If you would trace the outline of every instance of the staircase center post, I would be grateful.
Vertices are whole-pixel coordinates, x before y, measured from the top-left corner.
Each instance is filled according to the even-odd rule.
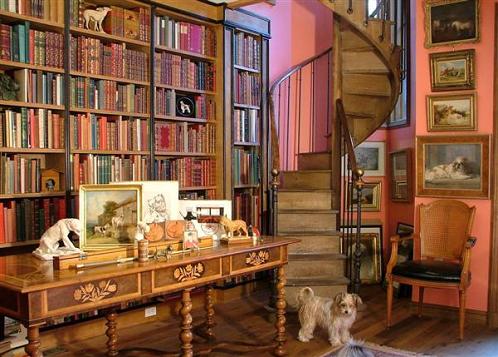
[[[353,291],[354,293],[359,294],[360,287],[361,283],[360,275],[361,261],[361,229],[362,223],[361,219],[362,215],[361,207],[362,197],[362,191],[364,184],[362,177],[365,172],[361,169],[357,168],[357,169],[353,171],[353,176],[354,184],[357,193],[356,198],[357,211],[356,226],[355,248],[354,251],[354,268]]]

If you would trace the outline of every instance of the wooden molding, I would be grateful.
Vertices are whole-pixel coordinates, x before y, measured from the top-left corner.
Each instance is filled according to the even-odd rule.
[[[231,9],[235,9],[246,6],[251,5],[258,3],[265,3],[265,2],[273,6],[277,5],[276,4],[276,0],[236,0],[229,3],[227,3],[227,7]]]
[[[492,328],[498,327],[498,200],[498,175],[494,175],[491,181],[493,183],[491,188],[492,206],[492,219],[491,223],[492,227],[492,233],[490,245],[490,259],[488,297],[488,325]],[[498,57],[496,54],[497,46],[495,42],[494,73],[495,80],[494,85],[494,106],[493,110],[494,116],[494,138],[498,133],[498,72]],[[493,141],[493,167],[497,167],[498,163],[498,146]],[[495,3],[495,19],[498,19],[498,5]],[[495,23],[495,37],[498,33],[498,24]],[[490,173],[494,173],[492,169]]]

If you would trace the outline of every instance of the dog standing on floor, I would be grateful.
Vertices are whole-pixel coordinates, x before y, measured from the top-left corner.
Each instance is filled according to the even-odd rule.
[[[300,290],[297,297],[298,307],[298,312],[301,328],[298,335],[298,339],[303,342],[309,342],[313,337],[314,330],[317,325],[327,330],[329,335],[329,341],[332,346],[338,346],[346,343],[350,340],[351,336],[349,331],[356,318],[357,308],[362,302],[361,298],[355,294],[339,293],[333,299],[315,296],[311,288],[307,287]]]

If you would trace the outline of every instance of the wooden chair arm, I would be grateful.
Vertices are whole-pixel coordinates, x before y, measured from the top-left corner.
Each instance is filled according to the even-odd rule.
[[[390,240],[392,243],[397,242],[399,242],[407,240],[411,240],[415,239],[414,234],[410,234],[412,235],[400,237],[402,236],[396,235],[395,235],[390,238]]]
[[[400,242],[408,240],[414,240],[418,238],[418,233],[414,233],[408,236],[400,237],[399,235],[395,235],[390,238],[391,244],[391,255],[388,263],[386,269],[386,277],[390,277],[392,270],[397,263],[398,253],[398,246]]]
[[[462,287],[467,286],[470,282],[468,278],[469,271],[470,267],[471,253],[471,249],[475,246],[477,239],[474,237],[469,237],[466,242],[465,244],[465,248],[463,252],[462,263],[461,279],[460,279]]]

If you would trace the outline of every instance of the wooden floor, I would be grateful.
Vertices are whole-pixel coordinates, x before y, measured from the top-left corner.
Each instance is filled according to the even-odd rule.
[[[359,313],[358,318],[351,331],[355,338],[402,349],[425,353],[437,356],[498,356],[498,330],[489,330],[482,322],[470,321],[466,324],[466,337],[464,342],[457,342],[457,321],[450,315],[457,315],[450,312],[446,318],[425,315],[421,318],[413,316],[410,301],[406,299],[396,300],[394,306],[394,327],[385,331],[385,292],[378,286],[363,288],[361,295],[365,303],[365,309]],[[219,341],[239,341],[249,345],[260,346],[270,341],[274,335],[272,316],[265,310],[264,305],[267,301],[266,292],[260,292],[249,297],[216,306],[217,325],[215,331]],[[130,349],[125,355],[132,356],[156,356],[161,355],[153,350],[178,351],[179,318],[174,320],[154,322],[119,331],[120,349]],[[320,356],[330,348],[323,332],[316,334],[316,338],[308,343],[302,343],[295,339],[299,328],[296,313],[287,313],[288,348],[289,356],[309,357]],[[104,356],[106,337],[102,336],[70,345],[63,345],[45,352],[45,356],[63,357],[68,356]],[[209,356],[232,356],[240,354],[234,349],[213,351]],[[203,321],[203,307],[194,307],[194,325]],[[271,356],[270,353],[257,351],[255,347],[248,347],[252,352],[247,356]],[[194,342],[202,341],[199,337],[195,337]],[[140,349],[131,352],[131,347]]]

